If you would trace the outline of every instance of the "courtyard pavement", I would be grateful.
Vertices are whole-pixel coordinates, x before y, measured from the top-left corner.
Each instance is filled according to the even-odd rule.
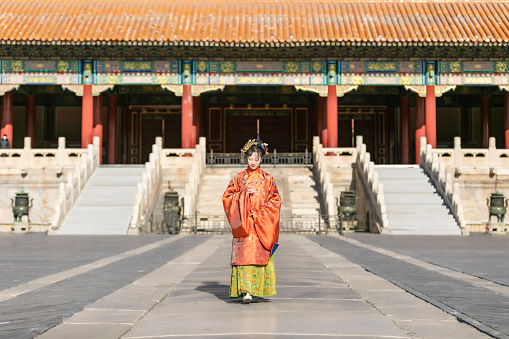
[[[385,236],[366,234],[315,236],[282,234],[275,258],[278,295],[247,305],[228,297],[230,269],[229,264],[231,237],[224,235],[210,235],[70,236],[47,236],[40,234],[0,235],[0,338],[101,338],[303,338],[331,337],[339,338],[509,338],[509,273],[509,238],[502,236],[464,236],[434,237],[412,236]]]

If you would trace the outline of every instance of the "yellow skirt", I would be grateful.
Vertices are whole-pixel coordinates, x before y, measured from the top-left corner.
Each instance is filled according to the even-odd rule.
[[[232,266],[230,290],[230,298],[237,298],[242,296],[247,293],[253,296],[263,297],[276,295],[276,284],[274,262],[273,256],[271,257],[267,265],[254,265]]]

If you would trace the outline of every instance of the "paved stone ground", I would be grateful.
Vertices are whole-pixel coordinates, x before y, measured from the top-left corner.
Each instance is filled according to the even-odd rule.
[[[495,337],[509,338],[509,323],[506,318],[509,313],[509,295],[508,276],[509,262],[503,259],[509,252],[509,238],[501,236],[440,237],[436,236],[419,236],[378,237],[368,234],[351,236],[354,241],[338,241],[332,237],[311,237],[314,241],[379,276],[466,322]]]
[[[277,296],[262,299],[258,304],[242,305],[238,299],[228,299],[230,236],[152,236],[86,237],[76,236],[10,235],[0,236],[0,338],[126,338],[169,338],[173,337],[218,338],[293,338],[297,337],[374,338],[486,338],[488,332],[491,336],[503,338],[508,334],[502,317],[494,317],[491,307],[507,314],[503,301],[507,287],[499,284],[484,285],[485,280],[421,260],[423,251],[440,258],[439,247],[429,249],[415,237],[374,237],[304,236],[283,234],[276,255]],[[468,254],[473,261],[480,261],[485,251],[504,251],[504,243],[498,243],[490,248],[477,248]],[[449,237],[444,243],[446,255],[466,237]],[[476,312],[466,309],[483,297],[488,297],[482,311]],[[457,320],[457,316],[471,321],[477,328]],[[417,245],[400,248],[408,241],[415,241]],[[418,255],[413,259],[412,246]],[[498,292],[498,300],[491,297]]]

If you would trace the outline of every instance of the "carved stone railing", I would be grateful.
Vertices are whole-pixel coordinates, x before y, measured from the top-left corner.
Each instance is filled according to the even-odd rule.
[[[319,137],[314,135],[313,140],[313,149],[314,167],[315,177],[317,181],[319,193],[320,193],[324,200],[324,206],[326,210],[321,214],[330,215],[336,215],[337,211],[335,207],[334,187],[331,182],[330,175],[327,170],[327,164],[325,160],[325,154],[326,154],[322,145],[319,141]],[[337,149],[328,149],[333,151]],[[339,149],[336,150],[339,152]]]
[[[323,214],[331,216],[337,216],[336,199],[334,195],[334,186],[331,181],[330,174],[327,170],[327,163],[325,159],[326,154],[333,155],[343,163],[348,164],[354,163],[356,158],[356,148],[323,148],[318,136],[314,136],[313,139],[313,148],[314,168],[315,176],[318,181],[318,188],[324,200],[324,206],[326,209]]]
[[[127,232],[127,234],[139,234],[141,228],[145,227],[145,223],[147,222],[157,200],[157,198],[161,189],[162,175],[162,167],[161,163],[162,151],[162,137],[156,137],[155,144],[152,145],[152,152],[149,156],[149,161],[145,163],[145,170],[142,174],[141,178],[141,182],[137,184],[136,191],[135,201],[132,215]]]
[[[68,149],[62,148],[65,143],[65,138],[59,138],[58,160],[57,165],[68,166],[66,161],[70,157],[79,157],[79,162],[74,164],[74,170],[67,174],[67,179],[65,183],[59,183],[59,192],[54,214],[47,234],[57,234],[63,220],[74,204],[84,187],[95,170],[99,166],[100,158],[99,146],[100,140],[98,137],[93,137],[93,144],[88,145],[87,149]],[[25,139],[25,151],[27,148],[27,140]],[[41,161],[31,163],[33,167],[35,163],[40,164]],[[35,154],[42,151],[38,150],[33,150]]]
[[[383,184],[379,182],[378,174],[375,170],[374,163],[370,158],[370,153],[366,151],[366,146],[363,142],[362,136],[356,136],[356,143],[357,155],[356,164],[357,176],[364,190],[365,196],[371,210],[372,210],[376,228],[379,233],[389,233],[389,223],[384,195]]]
[[[383,192],[383,185],[378,182],[378,175],[374,170],[374,163],[370,161],[370,154],[366,152],[366,146],[362,141],[362,137],[358,136],[356,140],[357,144],[356,148],[323,148],[319,141],[319,137],[313,137],[313,150],[315,175],[318,181],[318,187],[321,194],[325,201],[325,205],[327,209],[326,214],[337,217],[336,198],[334,195],[334,187],[327,169],[326,157],[333,156],[340,160],[340,163],[349,164],[355,164],[357,176],[363,189],[362,196],[366,199],[375,221],[376,232],[387,232],[388,226],[388,221]]]
[[[47,169],[52,168],[57,170],[57,173],[62,173],[64,168],[72,168],[79,162],[81,157],[89,152],[88,149],[74,148],[65,148],[66,142],[64,137],[58,138],[58,148],[31,148],[31,137],[24,137],[24,148],[20,149],[1,149],[0,153],[2,161],[0,161],[0,170],[8,170],[12,173],[18,173],[26,176],[30,170],[43,169]]]
[[[421,137],[420,162],[420,166],[431,179],[438,192],[441,196],[452,213],[463,234],[468,233],[466,226],[463,210],[460,197],[460,184],[454,181],[454,175],[453,171],[447,171],[447,168],[453,168],[457,176],[468,168],[462,166],[475,166],[480,168],[485,167],[488,174],[493,163],[487,155],[490,151],[494,155],[493,149],[488,150],[484,149],[461,149],[460,137],[454,138],[454,149],[433,149],[431,145],[426,143],[426,137]],[[493,141],[490,140],[490,146]],[[494,138],[493,143],[494,147]]]
[[[163,149],[161,158],[162,164],[162,169],[175,167],[188,168],[189,172],[185,180],[184,197],[184,215],[185,219],[191,218],[194,214],[197,202],[198,194],[206,164],[206,137],[200,137],[199,142],[194,149]]]
[[[486,174],[493,175],[500,174],[509,175],[509,149],[496,149],[496,141],[494,137],[489,138],[489,148],[461,148],[461,137],[454,137],[454,148],[446,148],[432,149],[432,157],[436,154],[438,161],[443,162],[446,168],[453,168],[455,177],[464,174]]]
[[[196,145],[190,172],[189,171],[188,181],[185,186],[185,204],[184,210],[185,216],[189,219],[194,214],[196,207],[198,195],[199,187],[200,187],[204,171],[206,167],[206,138],[200,136],[199,140],[199,144]]]

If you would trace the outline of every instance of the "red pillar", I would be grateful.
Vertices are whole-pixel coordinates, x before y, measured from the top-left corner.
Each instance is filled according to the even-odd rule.
[[[425,122],[426,128],[426,133],[427,143],[432,145],[433,148],[436,148],[436,104],[435,89],[435,85],[426,85],[426,100],[425,104],[426,114]]]
[[[491,132],[491,114],[490,97],[482,97],[481,100],[481,134],[482,148],[488,148],[489,144],[489,139]]]
[[[410,97],[401,97],[400,100],[400,160],[402,164],[410,164],[410,148],[409,125],[409,119],[410,101]]]
[[[191,139],[192,138],[193,114],[193,101],[191,89],[191,85],[183,85],[182,107],[181,130],[181,148],[193,148],[194,146]]]
[[[90,144],[92,143],[93,119],[93,106],[92,85],[83,85],[82,110],[82,136],[81,138],[82,148],[86,148]]]
[[[107,155],[107,160],[108,164],[115,164],[117,157],[117,96],[108,96],[108,132]]]
[[[35,96],[26,96],[26,116],[25,121],[26,119],[25,128],[25,136],[31,138],[31,147],[33,148],[35,145],[35,111],[36,105],[35,100]]]
[[[328,85],[327,108],[327,135],[328,143],[327,147],[337,147],[338,143],[338,113],[337,104],[338,102],[336,90],[336,85]]]
[[[102,164],[102,156],[103,136],[103,132],[102,111],[102,94],[93,97],[93,124],[92,137],[99,137],[99,163]]]
[[[11,92],[7,92],[3,95],[2,104],[2,112],[1,121],[0,138],[6,135],[12,147],[13,145],[13,91],[9,91]]]
[[[425,98],[416,95],[415,99],[416,103],[416,116],[415,121],[416,125],[415,134],[415,153],[416,157],[415,160],[416,164],[420,164],[420,138],[426,135],[426,128],[427,130],[426,122],[425,109],[426,103]]]
[[[504,95],[504,115],[505,133],[505,149],[509,149],[509,92],[505,92]]]
[[[195,127],[195,138],[193,139],[193,143],[197,143],[200,136],[203,136],[202,131],[201,121],[202,113],[202,100],[201,96],[197,96],[199,97],[193,97],[193,124]]]

